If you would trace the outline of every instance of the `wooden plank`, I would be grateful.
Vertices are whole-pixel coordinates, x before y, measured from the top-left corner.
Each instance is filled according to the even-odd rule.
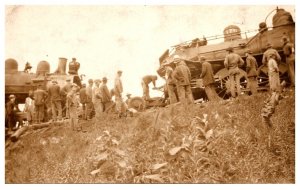
[[[45,122],[47,123],[33,124],[29,126],[35,130],[47,127],[50,125],[50,122]]]
[[[11,140],[12,142],[16,142],[23,133],[28,130],[29,127],[27,126],[25,126],[19,129],[13,134],[11,136]]]

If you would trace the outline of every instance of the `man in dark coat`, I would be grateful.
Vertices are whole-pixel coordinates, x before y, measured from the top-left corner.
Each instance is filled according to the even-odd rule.
[[[73,61],[69,62],[69,74],[78,75],[78,71],[80,67],[80,63],[76,61],[76,58],[72,58],[72,60]]]
[[[252,56],[252,52],[249,50],[247,50],[246,55],[246,68],[247,76],[248,80],[247,87],[250,88],[251,94],[256,94],[257,92],[257,88],[258,84],[257,83],[257,71],[258,65],[256,60],[255,57]]]
[[[67,94],[71,91],[72,87],[71,79],[66,79],[66,83],[61,90],[61,94],[62,104],[63,115],[67,118],[69,118],[69,110],[67,109],[66,102]]]
[[[82,105],[82,119],[86,120],[86,107],[87,99],[86,88],[86,84],[82,84],[82,87],[79,92],[80,102]]]
[[[177,86],[177,90],[179,97],[180,102],[184,104],[185,105],[188,103],[192,103],[194,102],[192,93],[191,88],[191,74],[189,69],[183,60],[177,55],[175,55],[174,58],[174,62],[176,65],[173,75],[176,80]]]
[[[102,101],[103,111],[107,112],[108,108],[110,108],[113,103],[112,100],[112,96],[109,90],[108,91],[107,82],[108,79],[105,77],[103,77],[102,81],[102,85],[100,87],[100,92]]]
[[[287,36],[285,36],[282,38],[283,44],[283,52],[286,58],[286,62],[288,66],[288,71],[290,80],[292,84],[292,86],[295,86],[295,55],[294,44],[290,42]]]
[[[6,104],[6,119],[5,117],[7,125],[7,126],[9,130],[14,130],[17,128],[15,128],[17,120],[16,113],[18,111],[17,107],[15,103],[16,98],[15,95],[11,95],[9,96],[9,100]]]
[[[35,111],[36,115],[37,123],[39,123],[44,120],[45,110],[45,103],[48,96],[48,93],[44,90],[43,90],[41,85],[40,85],[36,88],[38,89],[34,91],[34,99]]]
[[[62,118],[62,108],[61,101],[60,90],[60,86],[58,85],[56,80],[53,80],[51,85],[48,90],[49,92],[50,102],[51,100],[52,117],[53,121],[56,121],[58,116],[58,120],[61,120]]]
[[[210,63],[208,62],[204,56],[201,56],[200,58],[200,62],[202,65],[202,71],[200,77],[201,78],[203,79],[203,86],[205,87],[205,91],[208,99],[211,101],[216,101],[220,100],[220,98],[216,92],[215,89],[214,85],[215,81],[212,67]]]
[[[92,117],[92,113],[94,109],[94,105],[92,101],[93,93],[93,83],[94,83],[93,79],[89,79],[88,82],[89,83],[87,87],[86,88],[86,97],[87,95],[86,104],[86,116],[89,121]]]
[[[32,67],[29,62],[26,62],[24,70],[25,73],[30,73],[30,71]]]

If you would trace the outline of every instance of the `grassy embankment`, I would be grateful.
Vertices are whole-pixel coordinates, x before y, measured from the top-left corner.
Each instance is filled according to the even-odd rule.
[[[56,126],[27,133],[16,143],[6,149],[5,183],[295,183],[295,96],[293,91],[288,91],[283,94],[287,97],[280,101],[271,120],[274,126],[271,147],[268,147],[268,137],[270,130],[263,126],[260,115],[260,111],[268,94],[263,92],[254,97],[243,96],[233,101],[223,101],[219,103],[207,103],[200,105],[195,105],[185,109],[179,106],[148,110],[132,118],[117,119],[115,115],[110,115],[81,123],[87,132],[74,132],[67,126]]]

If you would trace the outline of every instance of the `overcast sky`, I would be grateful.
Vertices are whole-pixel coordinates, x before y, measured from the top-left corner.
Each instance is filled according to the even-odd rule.
[[[109,88],[113,87],[113,79],[117,70],[123,70],[124,93],[130,92],[134,95],[142,96],[142,92],[140,83],[142,76],[149,74],[156,74],[159,64],[158,59],[165,50],[173,45],[199,37],[221,34],[226,26],[233,24],[238,25],[242,31],[257,29],[259,23],[264,21],[268,13],[277,7],[276,5],[258,6],[179,6],[28,6],[5,6],[5,58],[15,58],[19,64],[19,70],[23,70],[24,66],[27,61],[33,65],[33,72],[35,72],[37,63],[42,60],[48,61],[51,65],[51,72],[57,69],[58,57],[65,57],[70,61],[72,57],[76,57],[81,64],[80,74],[86,74],[87,78],[101,78],[105,76],[109,78]],[[290,12],[295,20],[295,6],[279,6]],[[267,25],[272,26],[272,13],[267,20]],[[158,86],[163,84],[163,80],[159,79]],[[152,91],[151,95],[158,95]]]

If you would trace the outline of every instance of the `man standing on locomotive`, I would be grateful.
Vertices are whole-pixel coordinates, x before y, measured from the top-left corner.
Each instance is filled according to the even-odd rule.
[[[252,54],[251,50],[247,50],[246,53],[246,69],[248,81],[247,87],[251,89],[250,90],[252,94],[253,95],[257,93],[257,70],[258,66],[257,62],[255,58]]]
[[[174,58],[174,62],[176,65],[173,75],[177,82],[177,90],[179,97],[180,102],[184,105],[187,105],[187,103],[193,103],[194,101],[191,89],[191,74],[189,69],[183,60],[177,55],[175,55]]]
[[[231,95],[234,99],[237,95],[238,97],[241,93],[240,84],[240,80],[239,73],[240,75],[239,67],[243,65],[244,63],[243,59],[237,54],[233,52],[233,48],[232,47],[228,47],[230,48],[227,48],[228,53],[225,58],[224,63],[225,69],[226,67],[229,71],[229,78]]]
[[[69,74],[71,74],[78,75],[78,71],[80,67],[80,63],[76,61],[76,58],[72,58],[72,60],[69,64]]]
[[[207,97],[210,101],[216,101],[220,100],[220,98],[216,92],[215,89],[214,85],[215,81],[212,67],[210,63],[208,62],[204,56],[201,56],[200,58],[200,62],[202,65],[202,72],[200,76],[203,80],[203,84],[205,88],[205,90]]]

